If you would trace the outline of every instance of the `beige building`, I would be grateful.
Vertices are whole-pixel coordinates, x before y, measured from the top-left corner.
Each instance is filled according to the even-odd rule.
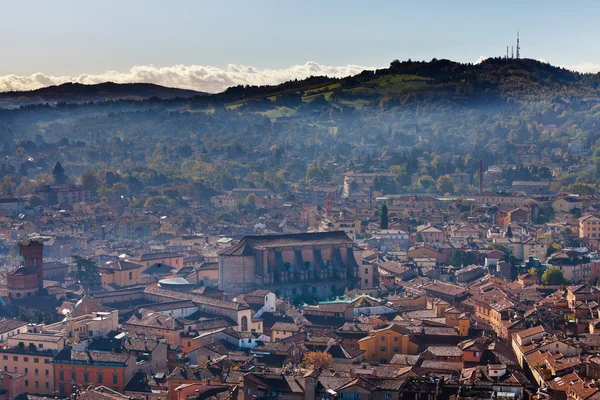
[[[133,262],[142,266],[142,271],[157,263],[161,264],[165,264],[173,267],[177,270],[183,267],[184,263],[184,257],[183,255],[171,252],[159,252],[155,253],[146,253],[136,257],[132,257],[129,261]]]
[[[552,202],[552,206],[556,214],[557,213],[565,213],[570,212],[576,209],[582,210],[582,204],[580,200],[576,197],[570,196],[557,199]]]
[[[600,218],[590,214],[588,214],[579,218],[579,237],[593,240],[600,239]]]
[[[355,239],[357,232],[357,227],[360,227],[360,222],[355,219],[351,218],[340,218],[330,217],[322,220],[319,226],[319,232],[327,232],[342,231],[346,233],[350,238]]]
[[[43,332],[47,334],[58,335],[62,336],[68,340],[76,342],[94,337],[105,337],[109,332],[118,330],[118,310],[108,312],[94,312],[77,317],[68,317],[64,320],[53,324],[47,325],[43,327]]]
[[[301,328],[299,325],[293,323],[277,322],[271,327],[271,341],[278,341],[294,335],[300,332]]]
[[[4,318],[0,320],[0,342],[4,342],[9,338],[13,336],[18,334],[27,332],[27,323],[16,319]]]
[[[55,355],[64,348],[64,338],[60,335],[33,333],[24,333],[13,336],[8,339],[6,347],[0,349],[1,362],[0,367],[3,371],[8,372],[25,373],[25,382],[24,386],[26,391],[31,394],[39,394],[48,395],[54,393],[54,377],[52,361]]]
[[[113,289],[117,287],[122,287],[136,285],[141,282],[140,278],[142,266],[134,263],[122,260],[116,260],[118,261],[113,261],[97,266],[101,272],[101,283],[103,288],[109,290]]]
[[[381,329],[372,330],[367,337],[362,338],[358,342],[360,350],[364,350],[367,361],[379,362],[384,364],[389,363],[395,354],[406,354],[415,355],[419,353],[419,345],[412,340],[412,334],[402,327],[393,324]]]

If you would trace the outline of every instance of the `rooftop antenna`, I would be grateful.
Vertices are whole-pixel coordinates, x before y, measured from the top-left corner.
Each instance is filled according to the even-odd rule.
[[[519,31],[517,31],[517,39],[516,54],[516,58],[519,59],[520,57],[520,48],[519,35]]]
[[[514,46],[511,46],[511,59],[514,59]]]
[[[507,46],[506,49],[506,58],[508,61],[509,55],[509,46]]]

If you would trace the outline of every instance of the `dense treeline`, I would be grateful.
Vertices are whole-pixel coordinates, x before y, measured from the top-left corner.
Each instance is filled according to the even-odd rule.
[[[330,167],[363,171],[385,170],[394,173],[394,179],[375,185],[384,192],[418,191],[468,193],[475,189],[467,182],[477,182],[477,160],[483,159],[486,166],[497,164],[512,166],[502,169],[499,185],[509,185],[516,180],[551,180],[550,166],[563,169],[553,186],[558,189],[588,192],[597,190],[600,161],[598,76],[579,74],[532,60],[491,59],[477,65],[455,63],[445,60],[393,62],[389,68],[342,79],[315,77],[271,87],[235,87],[217,95],[188,99],[132,101],[118,100],[93,103],[36,105],[0,110],[0,153],[5,161],[0,171],[2,194],[27,194],[38,185],[50,182],[52,169],[59,160],[72,181],[84,182],[100,200],[116,200],[146,193],[160,203],[177,201],[182,196],[207,199],[217,191],[241,187],[268,187],[281,193],[303,183],[335,179]],[[451,175],[464,173],[470,178],[455,183]]]

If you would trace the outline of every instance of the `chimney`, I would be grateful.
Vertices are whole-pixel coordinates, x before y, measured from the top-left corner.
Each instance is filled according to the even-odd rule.
[[[479,163],[479,194],[482,194],[483,192],[483,160],[480,160]]]
[[[309,370],[304,376],[305,380],[304,391],[304,400],[315,400],[316,390],[316,385],[317,379],[320,374],[317,370]]]

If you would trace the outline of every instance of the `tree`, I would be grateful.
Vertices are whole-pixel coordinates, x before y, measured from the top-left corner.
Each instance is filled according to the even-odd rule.
[[[541,279],[543,285],[562,285],[568,283],[563,273],[559,268],[555,267],[551,267],[544,272]]]
[[[435,181],[431,176],[427,175],[422,175],[418,180],[418,185],[422,187],[422,188],[426,190],[433,186],[437,185]]]
[[[60,162],[57,162],[54,167],[52,173],[55,183],[59,184],[63,184],[67,183],[68,179],[68,177],[65,173],[64,169],[61,164]]]
[[[330,368],[333,363],[333,359],[331,354],[317,351],[311,351],[313,352],[308,352],[304,355],[303,362],[308,365],[312,366],[313,368],[318,370],[322,370]]]
[[[95,198],[100,183],[97,174],[92,171],[88,171],[84,173],[80,176],[81,182],[85,189],[90,191],[90,194]]]
[[[559,244],[552,241],[553,242],[549,242],[548,245],[546,253],[546,257],[550,257],[553,254],[562,250],[562,248]]]
[[[147,207],[159,206],[163,206],[170,205],[172,201],[171,199],[170,199],[166,196],[152,196],[147,199],[144,206]]]
[[[506,237],[509,238],[513,238],[513,235],[512,230],[510,226],[509,225],[506,231]]]
[[[475,254],[461,250],[458,250],[453,252],[450,258],[450,264],[457,267],[462,267],[470,265],[474,263],[475,259]]]
[[[513,255],[512,251],[509,253],[504,253],[502,257],[501,256],[501,261],[503,261],[508,262],[511,266],[515,267],[519,265],[520,265],[520,263],[518,259]]]
[[[42,197],[34,194],[35,195],[30,196],[29,200],[29,204],[33,207],[37,207],[43,205],[44,201]]]
[[[422,235],[419,231],[416,236],[416,241],[417,243],[421,243],[425,241],[424,240]]]
[[[535,267],[531,267],[528,271],[529,274],[533,276],[537,276],[538,275],[538,271]]]
[[[101,287],[100,273],[96,262],[92,259],[79,256],[72,256],[76,264],[76,269],[74,272],[74,276],[77,281],[82,284],[84,288],[88,289],[97,287]]]
[[[383,229],[388,229],[389,224],[388,215],[388,209],[386,205],[384,204],[381,209],[381,221],[380,228]]]
[[[572,248],[581,246],[581,239],[574,234],[571,228],[567,227],[566,227],[561,231],[560,235],[561,241],[563,245],[563,247],[567,248],[571,247]]]
[[[454,183],[450,175],[443,175],[438,178],[436,187],[438,192],[442,194],[444,194],[448,193],[453,194],[455,190]]]
[[[52,180],[52,176],[50,174],[46,173],[41,173],[37,175],[35,179],[36,181],[37,182],[42,185],[46,185],[50,184]]]

